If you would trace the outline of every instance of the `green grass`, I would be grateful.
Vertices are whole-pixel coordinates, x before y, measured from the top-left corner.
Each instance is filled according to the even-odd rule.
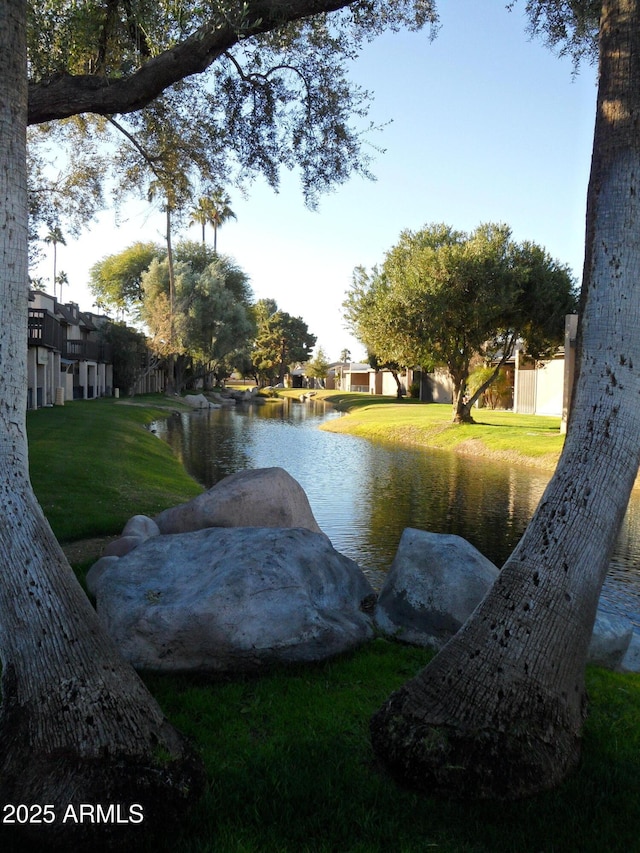
[[[340,410],[347,412],[347,417],[328,421],[322,428],[334,432],[344,432],[379,441],[394,442],[444,449],[467,454],[497,457],[511,461],[554,469],[565,438],[560,433],[560,418],[517,414],[511,412],[483,409],[473,410],[474,424],[453,425],[451,421],[452,411],[450,404],[422,404],[414,400],[397,401],[393,398],[344,393],[324,392],[321,396]]]
[[[150,421],[170,415],[164,398],[155,396],[136,398],[134,405],[109,399],[73,402],[62,407],[46,408],[28,413],[27,421],[31,477],[35,493],[58,539],[63,542],[120,532],[127,519],[137,513],[154,515],[166,507],[184,502],[203,490],[184,470],[167,445],[144,428]]]
[[[589,669],[590,714],[586,725],[582,761],[577,771],[558,789],[518,803],[457,804],[401,790],[376,768],[368,737],[368,719],[391,692],[420,670],[430,657],[427,651],[377,639],[350,655],[315,666],[298,666],[257,677],[213,681],[195,677],[146,675],[145,680],[173,723],[193,740],[207,767],[208,783],[204,797],[174,839],[145,849],[175,853],[462,853],[632,853],[640,850],[640,677]],[[143,428],[149,419],[162,415],[161,397],[134,408],[105,401],[78,402],[28,415],[33,481],[57,529],[70,536],[118,530],[122,520],[137,511],[154,512],[200,491],[165,446]],[[408,417],[414,411],[436,419],[438,407],[399,404]]]
[[[321,665],[292,668],[261,677],[209,684],[190,678],[147,676],[147,683],[175,724],[196,742],[206,763],[209,789],[173,850],[218,853],[418,853],[552,853],[626,853],[640,849],[637,826],[640,815],[640,678],[592,669],[587,676],[593,704],[586,729],[581,766],[560,789],[517,803],[456,804],[402,790],[376,768],[368,737],[368,719],[392,691],[425,666],[430,653],[378,639],[353,654]]]

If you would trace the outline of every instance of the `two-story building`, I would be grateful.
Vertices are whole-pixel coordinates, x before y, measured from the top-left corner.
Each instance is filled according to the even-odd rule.
[[[80,311],[78,305],[72,302],[63,305],[54,297],[39,291],[31,291],[30,296],[28,327],[28,408],[32,409],[76,399],[90,399],[112,394],[113,370],[111,359],[111,347],[102,341],[99,334],[99,327],[109,321],[108,317]]]

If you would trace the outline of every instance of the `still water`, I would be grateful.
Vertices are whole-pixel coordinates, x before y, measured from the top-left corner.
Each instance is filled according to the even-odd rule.
[[[454,455],[450,452],[408,448],[398,444],[381,443],[317,429],[323,420],[342,416],[321,401],[286,400],[244,405],[190,414],[175,415],[150,427],[159,437],[167,441],[191,475],[208,488],[229,474],[249,468],[280,466],[289,472],[305,489],[317,521],[338,550],[357,562],[377,588],[393,559],[403,529],[409,527],[463,536],[498,566],[502,565],[522,534],[546,486],[548,475],[532,469]],[[640,627],[640,494],[635,493],[629,506],[603,593],[607,609],[627,615]]]

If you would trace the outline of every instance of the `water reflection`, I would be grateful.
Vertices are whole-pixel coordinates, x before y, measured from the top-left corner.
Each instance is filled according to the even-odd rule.
[[[152,425],[157,434],[169,443],[188,471],[207,487],[228,475],[247,468],[281,466],[297,479],[306,491],[316,518],[337,549],[358,562],[377,585],[393,559],[402,531],[408,526],[463,536],[498,566],[502,565],[521,536],[546,486],[548,475],[539,471],[436,451],[415,449],[396,444],[367,441],[353,436],[324,432],[317,428],[323,419],[341,416],[320,401],[303,402],[282,400],[175,416]],[[605,596],[609,609],[627,614],[640,625],[640,500],[634,495],[627,514],[605,586]]]

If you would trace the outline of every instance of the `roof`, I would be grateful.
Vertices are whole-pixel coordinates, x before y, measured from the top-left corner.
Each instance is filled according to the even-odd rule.
[[[345,373],[356,373],[371,372],[375,372],[374,368],[370,365],[365,363],[348,363],[345,367],[343,371]]]

